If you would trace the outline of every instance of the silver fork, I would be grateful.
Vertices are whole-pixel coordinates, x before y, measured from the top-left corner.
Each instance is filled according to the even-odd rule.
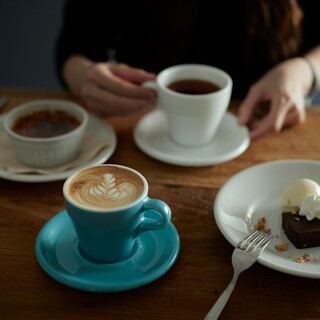
[[[257,260],[261,252],[267,247],[273,236],[265,233],[261,231],[255,231],[249,235],[240,242],[237,247],[233,252],[232,257],[232,263],[234,270],[233,278],[228,286],[210,310],[204,319],[205,320],[214,320],[218,318],[233,291],[240,273],[252,266]]]

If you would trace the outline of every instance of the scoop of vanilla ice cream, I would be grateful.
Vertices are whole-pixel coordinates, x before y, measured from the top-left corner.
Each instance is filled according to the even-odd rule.
[[[300,208],[299,215],[304,216],[306,216],[306,219],[309,221],[313,220],[315,218],[320,219],[320,196],[315,194],[307,197],[301,202],[301,206]]]
[[[299,179],[290,184],[283,190],[282,195],[282,206],[285,208],[296,207],[300,208],[301,206],[302,201],[308,197],[313,195],[320,196],[320,188],[319,184],[314,181],[310,179]]]

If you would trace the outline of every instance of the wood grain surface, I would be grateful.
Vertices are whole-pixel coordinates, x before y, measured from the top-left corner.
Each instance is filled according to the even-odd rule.
[[[216,194],[222,185],[232,176],[242,170],[258,163],[280,159],[320,159],[320,108],[315,107],[307,109],[307,120],[305,124],[289,128],[278,134],[273,134],[252,142],[247,151],[236,159],[217,165],[198,168],[176,166],[163,163],[146,155],[138,149],[134,142],[132,132],[141,115],[125,117],[111,117],[106,119],[115,129],[118,140],[115,152],[107,162],[129,166],[141,172],[148,180],[150,187],[150,196],[162,199],[168,203],[172,210],[172,220],[178,231],[181,243],[180,255],[173,267],[159,279],[145,286],[129,291],[114,293],[91,293],[76,290],[56,282],[44,272],[37,262],[34,249],[36,237],[45,223],[64,208],[62,192],[63,181],[40,183],[23,183],[0,179],[0,319],[116,319],[181,319],[190,320],[203,319],[210,308],[231,280],[232,274],[231,256],[233,248],[221,234],[214,220],[213,213],[213,205]],[[239,320],[244,319],[320,319],[319,280],[309,279],[284,274],[261,265],[256,264],[240,276],[235,290],[222,314],[221,319]],[[0,96],[5,95],[9,100],[8,105],[2,110],[2,114],[20,103],[41,98],[51,98],[74,99],[66,93],[7,89],[0,89]],[[235,110],[239,103],[233,101],[231,109]]]

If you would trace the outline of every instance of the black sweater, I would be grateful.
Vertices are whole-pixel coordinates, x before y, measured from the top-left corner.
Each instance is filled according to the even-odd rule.
[[[115,48],[117,61],[157,73],[168,66],[185,63],[198,63],[212,65],[223,69],[230,74],[234,81],[233,98],[243,98],[247,91],[249,86],[271,67],[263,58],[260,53],[263,48],[252,48],[246,53],[245,21],[244,0],[224,0],[220,1],[196,0],[142,0],[130,1],[115,0],[111,1],[103,0],[72,0],[66,3],[64,21],[57,44],[56,57],[57,71],[60,77],[61,66],[68,56],[76,53],[84,55],[95,61],[107,61],[107,48]],[[300,54],[320,43],[320,30],[317,24],[318,14],[313,6],[315,2],[306,0],[299,2],[304,11],[303,36],[303,43]]]

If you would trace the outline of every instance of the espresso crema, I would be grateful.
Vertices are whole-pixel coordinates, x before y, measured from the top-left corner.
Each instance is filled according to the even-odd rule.
[[[106,209],[122,207],[131,203],[138,199],[142,194],[144,190],[144,184],[141,178],[133,172],[125,169],[114,166],[99,166],[86,169],[78,173],[69,183],[68,192],[69,197],[75,202],[86,207]]]

